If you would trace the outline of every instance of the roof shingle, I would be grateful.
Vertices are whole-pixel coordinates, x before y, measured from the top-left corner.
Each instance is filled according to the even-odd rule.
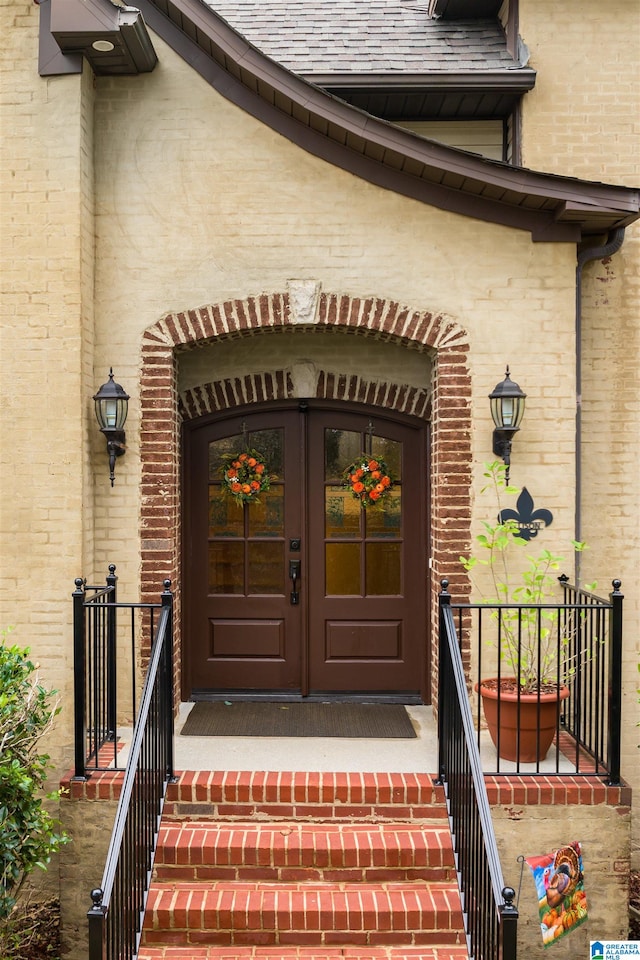
[[[204,0],[210,7],[262,52],[294,72],[306,76],[318,73],[367,73],[406,72],[417,73],[512,70],[520,65],[507,53],[505,37],[498,20],[450,21],[430,19],[427,14],[427,0],[419,4],[410,0]]]

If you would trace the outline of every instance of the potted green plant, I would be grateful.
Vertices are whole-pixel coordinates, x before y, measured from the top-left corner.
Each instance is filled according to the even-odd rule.
[[[487,567],[494,596],[482,595],[482,603],[503,605],[492,610],[491,619],[495,628],[488,642],[497,649],[500,662],[499,675],[480,679],[475,688],[481,698],[489,732],[503,759],[535,762],[544,759],[552,742],[557,726],[560,703],[570,695],[569,683],[576,666],[575,645],[572,641],[576,626],[575,611],[570,611],[559,621],[559,610],[539,606],[557,602],[557,573],[564,559],[544,548],[535,555],[525,552],[529,541],[522,537],[513,510],[503,510],[502,495],[519,494],[520,490],[505,483],[505,465],[497,461],[486,465],[484,476],[489,480],[483,491],[492,486],[496,496],[498,515],[495,523],[483,522],[484,532],[475,538],[480,554],[459,558],[464,568],[470,575],[477,566]],[[585,543],[571,541],[575,551],[585,550]]]

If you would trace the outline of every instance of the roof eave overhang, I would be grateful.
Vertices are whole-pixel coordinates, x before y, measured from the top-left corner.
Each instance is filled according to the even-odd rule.
[[[372,183],[440,209],[529,232],[535,241],[577,242],[632,223],[640,217],[640,190],[590,182],[517,168],[432,142],[355,108],[271,60],[241,36],[201,0],[137,0],[146,23],[224,97],[309,152]],[[111,3],[107,0],[90,0],[96,4]],[[83,0],[68,0],[75,5]]]
[[[375,184],[433,206],[475,218],[529,231],[535,241],[577,242],[635,221],[640,215],[640,191],[614,185],[598,184],[515,168],[427,140],[349,105],[269,59],[200,0],[137,0],[148,25],[220,93],[304,149]]]
[[[536,70],[526,67],[516,69],[464,71],[452,73],[434,71],[409,73],[373,72],[347,72],[319,73],[307,72],[299,74],[309,82],[326,90],[349,90],[355,92],[409,92],[418,91],[457,92],[475,92],[479,93],[494,92],[522,95],[534,88],[536,80]]]
[[[40,54],[39,71],[41,76],[81,72],[83,57],[88,61],[96,75],[132,75],[152,71],[157,63],[157,57],[141,12],[136,8],[115,5],[111,0],[50,0],[40,6]]]

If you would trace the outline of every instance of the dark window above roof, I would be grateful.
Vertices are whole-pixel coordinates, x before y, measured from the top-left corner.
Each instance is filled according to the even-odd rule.
[[[429,0],[429,15],[449,20],[460,19],[493,17],[497,16],[503,0]]]

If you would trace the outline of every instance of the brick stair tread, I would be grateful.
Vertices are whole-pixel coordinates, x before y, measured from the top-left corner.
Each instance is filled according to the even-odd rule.
[[[443,787],[434,784],[434,775],[425,774],[233,771],[182,771],[177,782],[169,785],[164,810],[164,819],[212,816],[218,819],[246,819],[267,816],[272,819],[393,820],[446,820]]]
[[[380,822],[371,824],[349,823],[279,822],[275,823],[194,821],[180,823],[168,821],[162,824],[156,857],[156,869],[166,867],[160,874],[167,878],[181,867],[186,871],[200,867],[277,868],[306,868],[319,870],[357,868],[384,869],[389,867],[402,868],[453,867],[454,860],[449,829],[441,824],[433,825]]]
[[[143,947],[138,954],[138,960],[469,960],[469,955],[466,947],[447,945],[441,946],[435,945],[415,947],[394,947],[362,948],[350,946],[327,948],[321,947],[225,947],[188,945],[190,946]]]
[[[392,931],[448,931],[461,928],[462,918],[458,889],[454,883],[440,882],[336,883],[307,882],[297,883],[230,882],[201,884],[177,883],[152,885],[147,905],[146,930],[195,930],[270,931],[293,931],[320,932],[327,929],[334,935],[338,931],[373,931],[379,928]]]
[[[169,787],[154,867],[155,877],[149,896],[139,960],[468,960],[444,794],[429,775],[190,771]]]

